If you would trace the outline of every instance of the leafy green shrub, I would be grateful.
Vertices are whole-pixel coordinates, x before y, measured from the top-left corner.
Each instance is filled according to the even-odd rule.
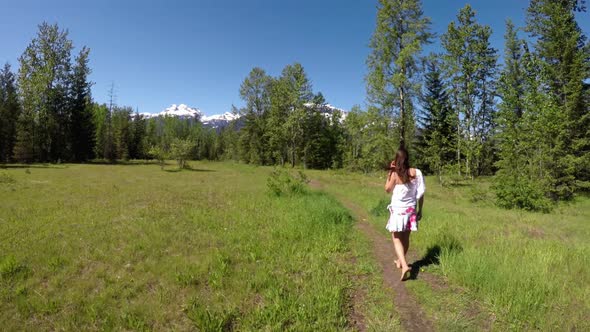
[[[157,160],[162,169],[164,168],[165,162],[166,157],[167,159],[167,154],[165,150],[162,146],[158,145],[154,145],[156,146],[151,146],[148,152],[149,156]]]
[[[300,170],[296,176],[292,176],[288,171],[279,168],[275,168],[271,173],[267,180],[267,187],[270,193],[274,195],[279,196],[286,194],[306,194],[306,186],[309,180],[305,174]]]
[[[547,213],[552,209],[552,203],[550,199],[546,197],[541,184],[536,184],[524,177],[518,177],[515,179],[501,177],[497,177],[494,188],[496,196],[496,204],[501,207],[509,209],[518,208],[530,211],[539,211]]]
[[[179,139],[177,138],[171,143],[170,148],[170,156],[177,161],[179,169],[183,169],[187,167],[188,164],[186,162],[190,157],[195,147],[195,143],[189,139]]]

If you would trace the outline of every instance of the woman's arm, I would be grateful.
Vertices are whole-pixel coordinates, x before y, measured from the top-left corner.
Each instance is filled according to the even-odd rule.
[[[422,216],[423,205],[424,201],[424,195],[423,195],[419,198],[418,203],[418,208],[417,215],[417,219],[420,220]]]
[[[395,184],[395,172],[392,170],[390,170],[388,174],[388,175],[385,186],[385,190],[387,193],[391,193]]]

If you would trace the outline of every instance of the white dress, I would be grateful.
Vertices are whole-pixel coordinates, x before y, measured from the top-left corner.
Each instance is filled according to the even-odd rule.
[[[391,232],[413,231],[417,231],[418,227],[418,221],[416,217],[416,207],[418,199],[422,197],[425,191],[425,185],[423,176],[420,170],[416,169],[416,174],[415,178],[404,184],[396,184],[393,189],[392,193],[391,202],[387,207],[390,213],[390,216],[386,226],[386,229]]]

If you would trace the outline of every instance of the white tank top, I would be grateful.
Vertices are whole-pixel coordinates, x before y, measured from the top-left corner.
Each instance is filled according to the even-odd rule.
[[[416,206],[418,199],[424,194],[425,190],[425,185],[422,173],[419,169],[415,169],[416,177],[408,182],[404,184],[396,184],[393,189],[391,201],[390,206],[393,208],[403,208],[412,207]]]

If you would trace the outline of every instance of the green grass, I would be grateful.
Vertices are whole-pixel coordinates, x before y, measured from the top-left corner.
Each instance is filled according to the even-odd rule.
[[[371,213],[370,221],[385,235],[387,197],[381,177],[330,171],[310,171],[305,174],[324,183],[326,194],[309,190],[303,194],[275,196],[266,187],[271,168],[224,163],[197,162],[192,165],[195,169],[176,172],[161,171],[159,165],[37,165],[0,169],[0,324],[4,330],[269,330],[353,330],[349,315],[353,307],[362,315],[365,326],[372,331],[401,330],[389,292],[384,289],[380,267],[374,262],[370,242],[354,228],[350,215],[331,195],[343,195]],[[587,315],[590,310],[590,223],[590,199],[582,197],[571,203],[559,205],[551,215],[496,208],[489,190],[490,178],[460,187],[442,187],[428,177],[425,212],[420,231],[412,236],[412,247],[421,255],[438,251],[437,260],[423,269],[445,280],[446,287],[435,287],[422,278],[406,283],[438,330],[479,330],[490,323],[494,330],[590,330]],[[468,315],[476,301],[481,311],[476,315]]]
[[[205,330],[350,330],[349,313],[351,292],[361,286],[366,294],[362,309],[367,320],[378,328],[399,329],[399,322],[393,313],[391,301],[381,290],[381,278],[371,257],[367,241],[354,231],[351,216],[333,198],[318,192],[280,197],[268,194],[266,180],[271,169],[224,163],[200,163],[193,163],[194,171],[163,172],[158,165],[38,165],[0,170],[0,227],[0,326],[7,330]]]
[[[588,314],[590,310],[590,223],[590,199],[581,196],[574,203],[560,204],[552,214],[546,214],[500,209],[494,206],[489,188],[491,179],[485,179],[459,187],[440,187],[433,178],[428,178],[424,218],[419,231],[412,238],[412,247],[424,256],[432,248],[440,250],[439,263],[427,266],[425,271],[442,276],[452,288],[445,290],[433,289],[422,281],[410,282],[406,285],[418,298],[441,330],[478,330],[481,319],[455,317],[457,311],[447,309],[469,307],[470,301],[477,300],[494,321],[492,327],[496,329],[589,330]],[[337,193],[355,201],[373,213],[371,220],[386,235],[384,227],[387,217],[384,209],[389,198],[383,191],[383,179],[378,176],[351,175],[340,172],[313,172],[310,176],[326,183],[326,192]],[[458,292],[454,288],[458,289],[462,296],[452,296]]]

